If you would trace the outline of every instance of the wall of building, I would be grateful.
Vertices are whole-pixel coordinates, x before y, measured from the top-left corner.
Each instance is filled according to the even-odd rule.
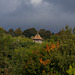
[[[40,43],[42,43],[42,40],[33,40],[33,42]]]

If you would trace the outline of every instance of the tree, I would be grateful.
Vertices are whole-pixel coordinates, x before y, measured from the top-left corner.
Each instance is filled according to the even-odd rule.
[[[34,28],[30,28],[25,30],[24,29],[23,35],[25,35],[25,36],[30,38],[31,36],[35,36],[37,34],[37,30]]]
[[[71,75],[75,75],[75,64],[73,64],[73,66],[70,65],[68,70],[67,71],[68,74]]]
[[[39,33],[41,36],[41,37],[45,38],[46,32],[45,34],[45,29],[41,29],[40,28]]]
[[[9,48],[11,44],[12,40],[12,39],[11,35],[6,35],[6,34],[2,36],[2,39],[0,35],[0,75],[8,75],[9,65],[10,65],[9,62],[10,50]]]
[[[0,28],[0,36],[4,35],[2,34],[5,33],[5,31],[1,26]]]
[[[22,35],[22,31],[21,28],[17,28],[15,31],[16,36],[18,36]]]
[[[72,33],[72,28],[68,26],[70,25],[66,25],[64,29],[63,27],[62,30],[61,30],[57,33],[61,36],[67,35],[71,35]]]
[[[45,39],[50,38],[51,34],[51,31],[49,30],[41,29],[40,28],[39,33],[41,36],[42,37]]]
[[[73,34],[75,34],[75,26],[73,29]]]
[[[65,27],[65,31],[67,35],[70,35],[72,31],[71,27],[68,26],[70,25],[66,25]]]
[[[13,29],[9,29],[8,33],[12,35],[13,36],[15,36],[15,33]]]
[[[51,32],[52,31],[48,30],[46,32],[46,38],[50,38],[51,34]]]

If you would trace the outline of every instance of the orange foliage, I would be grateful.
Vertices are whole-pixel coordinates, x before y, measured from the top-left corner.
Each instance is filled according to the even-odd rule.
[[[43,50],[49,52],[52,50],[59,47],[59,41],[57,41],[57,44],[52,44],[49,46],[50,45],[46,45],[46,49]],[[51,62],[50,59],[48,59],[44,61],[43,62],[42,58],[40,58],[40,63],[44,65],[46,65]],[[42,56],[42,55],[43,54],[39,55]]]
[[[49,52],[54,49],[59,47],[59,41],[57,41],[57,44],[52,44],[49,46],[50,45],[46,45],[46,50],[44,50]]]
[[[46,65],[51,62],[49,59],[48,59],[44,61],[43,62],[42,58],[40,58],[40,63],[44,65]]]
[[[52,49],[56,48],[56,45],[55,44],[51,44],[50,49]]]
[[[58,49],[59,45],[59,41],[58,40],[56,46]]]

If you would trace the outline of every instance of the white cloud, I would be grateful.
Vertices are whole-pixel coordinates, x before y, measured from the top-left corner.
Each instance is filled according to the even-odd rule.
[[[36,6],[42,3],[42,0],[30,0],[31,4],[34,6]]]

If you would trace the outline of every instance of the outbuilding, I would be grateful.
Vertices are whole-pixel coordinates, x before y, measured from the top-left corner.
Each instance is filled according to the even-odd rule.
[[[35,36],[34,38],[33,36],[33,42],[38,43],[42,43],[43,40],[41,36],[37,33]]]

